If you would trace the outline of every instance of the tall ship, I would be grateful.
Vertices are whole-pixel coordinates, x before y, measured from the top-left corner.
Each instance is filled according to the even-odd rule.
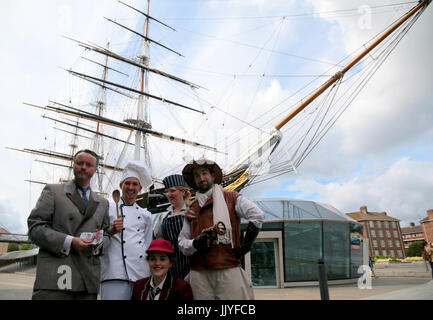
[[[118,189],[122,170],[128,161],[134,159],[144,161],[151,169],[154,184],[139,196],[139,204],[154,213],[164,211],[168,205],[162,182],[165,176],[180,172],[185,164],[194,159],[208,158],[220,163],[224,173],[223,184],[225,189],[239,191],[296,171],[349,107],[400,42],[427,8],[430,0],[401,4],[376,6],[374,10],[394,10],[403,6],[409,8],[367,41],[360,43],[355,51],[335,62],[293,54],[278,49],[287,34],[287,20],[298,18],[296,14],[270,17],[249,30],[247,23],[244,32],[257,32],[257,41],[253,44],[237,43],[233,35],[210,36],[196,29],[189,31],[187,21],[164,19],[152,14],[152,6],[158,6],[158,2],[142,1],[138,7],[125,1],[117,1],[118,10],[136,16],[139,23],[131,25],[128,20],[117,17],[104,17],[104,21],[122,41],[111,39],[103,43],[95,43],[70,35],[63,35],[65,41],[69,41],[83,50],[74,65],[61,70],[70,76],[70,94],[60,99],[51,99],[45,104],[35,101],[25,101],[23,106],[40,110],[42,117],[54,127],[55,137],[50,137],[40,146],[21,148],[10,146],[11,150],[31,154],[36,163],[28,183],[39,185],[67,181],[73,178],[72,159],[77,150],[89,148],[101,156],[100,168],[92,181],[92,188],[109,199],[114,190]],[[233,44],[233,52],[219,52],[220,60],[207,60],[207,56],[187,58],[183,44],[175,38],[186,29],[191,36],[203,37],[203,45],[212,50],[212,41],[225,41]],[[274,63],[273,56],[296,58],[304,64],[319,64],[321,72],[314,74],[292,74],[293,63]],[[283,91],[278,83],[295,78],[299,82],[298,89],[278,95],[278,99],[269,98],[263,93],[263,89]],[[211,95],[216,78],[224,78],[224,92],[218,96]],[[360,10],[356,8],[321,14],[350,15]],[[248,55],[240,56],[235,46],[247,47]],[[246,87],[255,87],[253,96],[242,95]],[[237,71],[231,73],[221,65],[224,61]],[[247,17],[237,17],[240,24]],[[187,48],[188,53],[193,54],[193,49]]]

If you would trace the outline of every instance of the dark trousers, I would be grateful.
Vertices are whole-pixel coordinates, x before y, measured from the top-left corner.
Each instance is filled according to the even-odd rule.
[[[96,300],[97,298],[97,294],[90,294],[86,292],[60,291],[62,290],[34,290],[32,296],[32,300]]]
[[[430,267],[432,274],[432,279],[433,277],[433,261],[429,261]]]

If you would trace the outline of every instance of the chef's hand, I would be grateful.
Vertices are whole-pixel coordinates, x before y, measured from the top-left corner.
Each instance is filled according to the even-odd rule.
[[[113,225],[110,227],[109,232],[112,236],[117,233],[123,230],[123,217],[122,217],[113,221]]]

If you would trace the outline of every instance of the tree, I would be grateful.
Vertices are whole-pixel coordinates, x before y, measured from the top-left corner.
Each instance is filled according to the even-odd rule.
[[[411,243],[409,247],[406,252],[406,256],[409,257],[421,256],[422,255],[423,247],[423,241],[416,241],[412,243]]]

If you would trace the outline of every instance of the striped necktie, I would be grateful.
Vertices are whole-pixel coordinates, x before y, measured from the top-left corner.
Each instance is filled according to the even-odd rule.
[[[159,293],[160,295],[161,289],[159,287],[153,288],[154,287],[150,287],[149,296],[149,300],[155,300],[155,298]]]
[[[90,186],[88,186],[84,188],[81,186],[77,184],[78,189],[81,191],[82,195],[82,199],[87,207],[88,203],[88,201],[89,201],[87,197],[87,191],[90,190]]]

